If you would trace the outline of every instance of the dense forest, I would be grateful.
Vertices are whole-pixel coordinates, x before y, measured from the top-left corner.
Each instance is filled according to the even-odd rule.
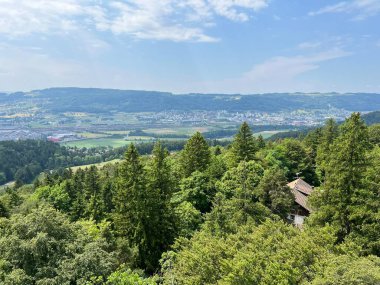
[[[14,180],[20,184],[32,182],[41,172],[61,168],[91,164],[110,161],[110,160],[122,158],[126,150],[126,147],[113,148],[105,147],[88,148],[66,147],[52,142],[39,140],[21,140],[19,141],[0,141],[0,185],[10,181]],[[162,141],[164,147],[171,151],[177,151],[183,148],[185,141]],[[147,154],[151,152],[155,143],[141,143],[136,146],[141,154]],[[214,144],[219,142],[209,142]]]
[[[294,138],[303,138],[310,132],[314,130],[320,128],[318,127],[304,127],[306,128],[295,130],[293,130],[282,132],[277,133],[273,135],[268,140],[275,141],[279,139]],[[379,127],[377,126],[372,127],[372,125],[375,125],[380,124],[380,111],[373,111],[375,112],[370,112],[363,115],[362,116],[363,121],[369,126],[371,127],[371,130],[377,129]],[[342,124],[344,122],[337,122],[338,124]]]
[[[157,141],[149,155],[143,155],[135,145],[130,144],[121,163],[105,165],[101,170],[93,166],[86,169],[47,172],[32,184],[7,189],[0,198],[0,283],[5,285],[80,284],[105,284],[112,285],[145,284],[298,284],[320,285],[380,284],[380,125],[368,127],[357,112],[340,125],[330,118],[323,127],[309,131],[303,138],[291,138],[267,142],[260,138],[254,138],[249,124],[243,123],[229,146],[210,145],[200,133],[195,133],[179,152],[171,152],[161,143]],[[295,197],[287,184],[298,177],[315,186],[308,203],[312,212],[302,227],[296,227],[287,219],[295,206]]]

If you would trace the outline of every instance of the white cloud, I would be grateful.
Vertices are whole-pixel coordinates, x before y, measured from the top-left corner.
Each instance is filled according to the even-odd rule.
[[[333,48],[333,49],[309,55],[288,56],[282,56],[274,57],[262,63],[253,66],[251,70],[247,71],[238,78],[228,79],[215,82],[205,82],[200,85],[199,90],[193,90],[196,91],[206,90],[209,92],[234,93],[262,93],[271,92],[314,91],[320,89],[320,86],[315,86],[303,80],[298,80],[298,77],[308,72],[318,69],[322,63],[328,61],[343,57],[349,56],[351,53],[345,51],[339,48]]]
[[[343,1],[336,4],[323,7],[319,10],[315,11],[309,13],[310,16],[314,16],[329,13],[339,13],[356,14],[353,18],[355,20],[362,20],[369,17],[374,16],[380,13],[380,0],[352,0],[350,1]]]
[[[108,1],[90,0],[17,0],[0,0],[0,34],[16,37],[33,33],[47,34],[52,33],[69,33],[80,29],[110,31],[116,35],[125,34],[141,39],[211,42],[218,40],[206,34],[206,29],[213,25],[216,17],[223,17],[233,21],[248,21],[251,14],[265,8],[270,0],[132,0],[112,0]]]
[[[83,18],[83,22],[91,18],[95,17],[97,8],[96,6],[89,6],[74,0],[61,0],[57,1],[39,0],[21,0],[17,1],[9,0],[0,0],[0,34],[3,34],[11,36],[17,36],[34,33],[51,33],[68,32],[76,29],[79,25],[76,18]]]
[[[256,11],[260,10],[268,6],[268,0],[237,0],[233,1],[229,0],[209,0],[210,5],[213,10],[219,15],[235,21],[245,21],[249,20],[249,15],[244,12],[238,10],[240,9],[247,9],[251,10]]]

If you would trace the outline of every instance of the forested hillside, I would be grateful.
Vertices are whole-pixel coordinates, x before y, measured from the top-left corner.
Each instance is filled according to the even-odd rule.
[[[13,180],[17,180],[18,184],[27,183],[33,181],[41,172],[61,168],[91,164],[109,161],[115,159],[121,158],[127,147],[111,148],[104,147],[90,148],[86,148],[66,147],[52,142],[40,140],[22,140],[18,141],[0,141],[0,185]],[[163,141],[163,145],[171,151],[177,151],[183,148],[185,141]],[[155,143],[140,143],[137,147],[142,154],[149,154],[152,150]]]
[[[237,94],[228,95],[224,94],[174,94],[165,92],[85,88],[50,88],[52,89],[37,90],[29,92],[20,92],[8,94],[0,94],[0,103],[16,103],[27,102],[35,104],[43,111],[52,112],[76,112],[107,113],[111,111],[130,112],[158,112],[172,110],[188,111],[197,110],[215,111],[219,110],[234,111],[252,111],[273,112],[299,110],[325,109],[334,108],[343,109],[351,111],[374,111],[380,109],[380,94],[358,93],[341,94],[337,93],[315,93],[311,94],[301,93],[283,93],[243,95]]]
[[[149,156],[142,156],[136,146],[131,143],[120,163],[106,166],[99,170],[95,167],[75,171],[65,170],[45,174],[33,184],[7,190],[0,198],[0,283],[5,285],[64,284],[101,284],[116,285],[139,284],[332,284],[380,284],[380,125],[368,128],[357,112],[340,125],[330,118],[323,127],[311,131],[302,138],[291,138],[270,142],[253,137],[251,128],[246,123],[242,124],[230,146],[210,146],[200,133],[195,133],[186,143],[180,152],[171,153],[158,141]],[[295,197],[287,184],[298,177],[315,186],[308,203],[312,211],[302,228],[295,227],[287,217],[296,209]]]
[[[308,133],[317,129],[319,128],[317,127],[313,127],[315,128],[306,128],[299,130],[288,131],[284,132],[280,132],[271,136],[269,139],[273,141],[280,139],[289,138],[300,138],[305,137]],[[376,125],[380,124],[380,111],[373,111],[375,112],[370,112],[363,115],[362,116],[363,121],[369,126],[370,126],[371,131],[372,130],[379,128],[371,125]],[[342,122],[338,122],[338,124],[344,123]]]

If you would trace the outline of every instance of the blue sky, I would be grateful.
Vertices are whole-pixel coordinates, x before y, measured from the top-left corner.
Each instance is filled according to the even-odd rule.
[[[74,0],[0,0],[0,91],[27,90],[63,86],[94,87],[169,91],[177,93],[197,92],[214,93],[319,92],[380,92],[380,0],[314,1],[295,0]]]

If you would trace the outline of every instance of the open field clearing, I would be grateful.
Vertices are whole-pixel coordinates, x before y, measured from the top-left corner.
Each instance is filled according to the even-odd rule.
[[[73,141],[62,143],[62,145],[66,146],[84,148],[84,147],[88,148],[97,147],[105,147],[109,146],[114,147],[119,147],[127,145],[132,142],[123,139],[105,138],[99,138],[97,139],[87,139],[83,140]]]
[[[288,130],[277,130],[273,131],[266,131],[255,133],[254,134],[255,137],[258,137],[260,135],[265,139],[269,138],[270,137],[275,134],[282,132],[286,132]]]
[[[125,140],[121,138],[110,138],[104,137],[106,138],[100,138],[88,139],[66,142],[62,143],[62,145],[66,146],[84,148],[84,147],[88,148],[97,147],[108,147],[106,146],[115,147],[121,147],[127,145],[131,143],[136,143],[149,142],[154,141],[154,139],[149,137],[132,137],[127,140]]]
[[[121,159],[117,159],[113,160],[99,163],[84,165],[80,166],[70,167],[71,170],[75,172],[76,171],[79,169],[83,169],[88,168],[92,166],[95,166],[100,169],[101,168],[108,164],[113,164],[117,163],[121,161]]]

